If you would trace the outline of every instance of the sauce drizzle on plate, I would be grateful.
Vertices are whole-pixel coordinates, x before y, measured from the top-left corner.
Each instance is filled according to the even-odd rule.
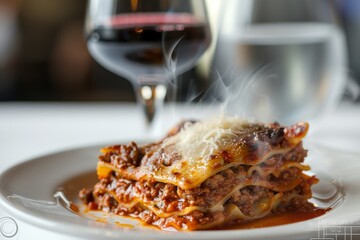
[[[249,229],[253,229],[257,228],[277,226],[287,224],[299,222],[307,220],[321,216],[327,213],[330,209],[326,209],[314,208],[313,210],[307,211],[298,211],[286,212],[278,214],[272,214],[262,218],[255,220],[243,222],[237,222],[232,224],[225,227],[214,228],[214,230]]]

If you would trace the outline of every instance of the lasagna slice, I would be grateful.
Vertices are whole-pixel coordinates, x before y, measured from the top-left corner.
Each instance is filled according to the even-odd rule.
[[[209,121],[197,122],[186,122],[170,131],[167,137],[156,143],[140,146],[133,142],[127,145],[119,145],[103,148],[97,167],[98,183],[91,189],[80,190],[80,197],[90,208],[141,219],[148,224],[157,226],[162,229],[193,230],[214,228],[260,218],[269,214],[301,209],[305,211],[312,206],[307,200],[312,196],[310,186],[318,181],[316,177],[306,175],[303,171],[310,170],[309,166],[302,164],[308,152],[302,148],[302,139],[308,131],[308,124],[301,122],[289,127],[283,127],[276,123],[267,125],[249,122],[236,118],[220,118]]]

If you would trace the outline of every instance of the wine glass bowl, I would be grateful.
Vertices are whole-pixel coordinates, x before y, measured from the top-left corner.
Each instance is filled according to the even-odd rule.
[[[96,60],[106,68],[116,74],[126,78],[133,84],[139,103],[143,106],[147,122],[151,124],[157,111],[162,105],[170,82],[174,84],[176,76],[192,68],[200,57],[206,50],[210,43],[210,31],[204,1],[200,0],[160,0],[146,1],[114,0],[90,0],[87,21],[87,27],[86,31],[89,51]]]

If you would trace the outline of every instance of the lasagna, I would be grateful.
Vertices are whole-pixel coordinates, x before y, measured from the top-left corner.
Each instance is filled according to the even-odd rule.
[[[171,130],[165,138],[158,142],[140,146],[133,142],[126,145],[118,145],[102,148],[97,167],[97,173],[99,180],[92,189],[82,189],[78,195],[92,210],[96,209],[121,215],[139,218],[148,224],[156,226],[162,229],[190,230],[210,229],[256,219],[272,214],[288,211],[309,209],[311,205],[308,201],[312,195],[310,187],[318,181],[316,177],[307,175],[303,171],[310,170],[309,166],[302,164],[308,152],[302,147],[302,141],[308,130],[308,124],[303,122],[287,127],[281,126],[277,123],[265,124],[250,122],[237,118],[226,117],[200,122],[185,122]]]

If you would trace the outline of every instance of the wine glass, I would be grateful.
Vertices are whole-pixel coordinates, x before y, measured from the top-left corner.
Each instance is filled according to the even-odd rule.
[[[273,0],[269,1],[257,0],[229,0],[224,4],[223,17],[220,24],[217,45],[217,50],[215,54],[213,68],[219,71],[213,78],[217,80],[219,74],[227,87],[221,94],[228,102],[227,110],[232,114],[243,115],[265,121],[279,121],[284,124],[291,124],[299,120],[308,121],[318,121],[337,105],[342,95],[347,79],[347,57],[345,41],[336,9],[336,3],[332,0]]]
[[[153,0],[149,1],[141,0],[90,0],[89,5],[86,24],[86,32],[89,51],[96,60],[107,69],[131,81],[136,92],[137,100],[143,108],[148,126],[153,129],[154,116],[162,107],[169,86],[176,87],[176,76],[192,68],[201,55],[205,52],[211,42],[210,31],[204,0]]]

